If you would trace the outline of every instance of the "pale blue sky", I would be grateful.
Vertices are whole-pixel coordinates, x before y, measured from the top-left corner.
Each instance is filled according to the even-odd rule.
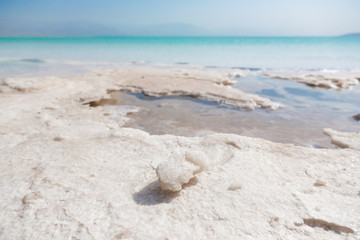
[[[360,0],[101,0],[0,0],[0,35],[45,35],[49,34],[70,35],[132,35],[173,35],[214,35],[267,36],[326,36],[339,35],[351,32],[360,32]],[[176,33],[172,28],[177,28]]]

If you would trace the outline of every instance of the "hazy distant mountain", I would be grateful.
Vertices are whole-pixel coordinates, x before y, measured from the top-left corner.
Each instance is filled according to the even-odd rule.
[[[121,34],[117,29],[104,25],[91,23],[81,22],[71,22],[64,24],[33,23],[21,24],[13,24],[15,23],[8,24],[0,23],[0,36],[43,36],[56,37],[67,36],[71,37],[80,36],[99,36],[116,35]]]
[[[71,22],[64,24],[31,23],[24,24],[8,23],[0,22],[0,36],[52,36],[57,37],[66,36],[70,37],[85,36],[201,36],[209,34],[209,31],[203,28],[187,24],[182,24],[178,23],[140,26],[116,25],[111,26],[86,22]]]
[[[360,32],[358,33],[351,33],[343,35],[341,36],[346,37],[360,37]]]
[[[124,27],[122,28],[124,33],[128,35],[137,36],[202,36],[207,35],[210,33],[207,29],[191,25],[189,24],[174,23],[170,24],[163,24],[143,26],[127,27],[127,29]]]

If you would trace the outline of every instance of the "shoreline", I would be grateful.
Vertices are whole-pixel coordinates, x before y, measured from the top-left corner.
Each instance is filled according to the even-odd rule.
[[[7,79],[1,87],[0,96],[0,124],[7,127],[1,129],[0,136],[1,179],[2,185],[0,237],[7,238],[61,239],[70,237],[104,239],[122,238],[143,239],[187,238],[194,237],[244,239],[273,237],[278,238],[289,237],[307,239],[325,238],[330,239],[359,238],[360,194],[360,155],[358,142],[351,141],[358,135],[344,134],[331,130],[325,130],[339,143],[353,142],[345,149],[316,149],[285,144],[231,134],[217,133],[202,137],[185,137],[169,135],[151,135],[143,131],[123,127],[130,114],[139,110],[135,107],[106,105],[95,108],[83,104],[92,101],[109,98],[108,90],[129,87],[129,83],[159,94],[169,91],[179,91],[179,83],[193,74],[198,84],[191,88],[185,80],[186,91],[224,88],[234,94],[226,84],[231,82],[219,81],[218,75],[199,71],[175,73],[168,69],[135,70],[123,68],[118,70],[93,73],[68,78],[48,77]],[[162,162],[176,161],[175,175],[181,177],[188,174],[187,161],[190,153],[193,164],[198,165],[197,155],[206,167],[199,172],[195,170],[180,192],[172,193],[161,190],[156,170]],[[172,78],[174,86],[161,84],[162,89],[157,90],[151,82],[144,84],[141,80],[144,74],[158,80]],[[261,105],[257,96],[251,95],[253,101]]]

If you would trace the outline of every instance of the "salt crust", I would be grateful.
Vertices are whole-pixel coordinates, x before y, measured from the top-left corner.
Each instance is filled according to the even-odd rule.
[[[269,70],[267,71],[263,71],[263,75],[273,78],[296,81],[307,85],[311,87],[317,87],[331,89],[335,89],[340,91],[343,90],[348,89],[358,84],[360,80],[360,72],[346,72],[312,71],[283,71]]]
[[[258,108],[264,108],[274,110],[280,107],[281,104],[273,102],[266,98],[261,97],[257,95],[245,93],[237,89],[231,87],[235,82],[230,78],[243,76],[239,71],[232,73],[226,73],[211,71],[187,69],[171,69],[141,68],[137,67],[133,68],[129,68],[123,69],[117,69],[106,72],[102,71],[101,73],[95,75],[100,82],[103,78],[109,79],[116,83],[116,90],[120,90],[128,92],[138,92],[142,93],[146,96],[152,97],[175,96],[188,97],[202,99],[224,104],[232,107],[251,110]]]
[[[52,81],[50,86],[41,78],[34,82],[35,87],[28,83],[27,88],[18,78],[17,83],[21,90],[3,85],[0,97],[0,192],[0,239],[239,239],[359,239],[360,193],[360,151],[353,148],[331,150],[300,147],[230,134],[214,134],[203,137],[189,138],[169,135],[153,136],[143,131],[121,127],[128,112],[135,110],[130,106],[122,108],[107,106],[93,108],[82,104],[88,101],[108,97],[105,90],[118,87],[116,79],[97,76],[96,74]],[[160,166],[164,166],[164,175],[173,166],[180,168],[171,170],[182,174],[184,169],[191,171],[189,182],[181,180],[182,190],[174,193],[162,190],[155,170]],[[115,76],[128,76],[124,73]]]
[[[327,128],[323,130],[324,134],[330,136],[331,140],[332,143],[337,146],[343,148],[349,148],[357,150],[360,150],[360,133],[358,132],[342,132],[338,131],[328,128]]]

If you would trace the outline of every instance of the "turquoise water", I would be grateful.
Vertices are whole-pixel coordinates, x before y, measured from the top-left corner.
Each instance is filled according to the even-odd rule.
[[[360,38],[352,37],[96,37],[92,38],[0,38],[0,74],[5,75],[29,71],[42,71],[61,67],[78,66],[72,70],[79,69],[81,64],[109,64],[129,62],[162,63],[185,63],[206,66],[252,68],[301,69],[327,69],[360,70]]]

